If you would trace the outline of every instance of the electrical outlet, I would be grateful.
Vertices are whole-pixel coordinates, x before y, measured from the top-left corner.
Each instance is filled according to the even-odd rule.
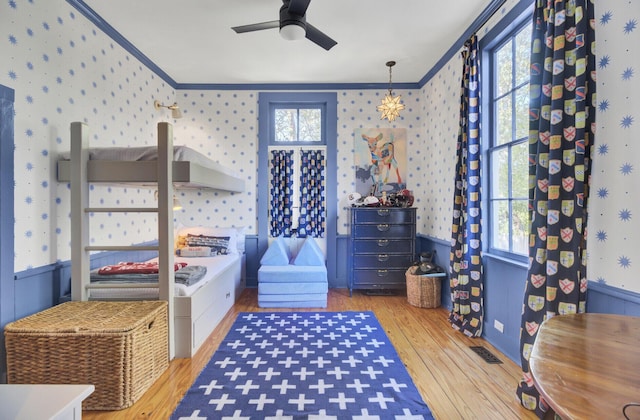
[[[501,333],[505,332],[504,331],[504,325],[500,322],[498,320],[494,320],[494,328],[497,330]]]

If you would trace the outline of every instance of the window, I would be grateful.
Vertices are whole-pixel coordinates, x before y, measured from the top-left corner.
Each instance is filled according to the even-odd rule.
[[[519,26],[507,34],[500,43],[489,50],[491,78],[489,101],[491,135],[488,152],[489,164],[489,208],[490,220],[489,247],[492,252],[505,253],[519,258],[528,255],[529,214],[528,209],[528,181],[529,177],[528,154],[528,144],[529,122],[528,114],[529,98],[529,76],[532,24],[527,20],[525,24]]]
[[[272,154],[270,150],[275,137],[275,109],[321,109],[323,114],[321,131],[323,147],[316,143],[297,144],[299,150],[310,149],[324,149],[324,179],[322,183],[324,190],[325,233],[323,238],[319,238],[313,233],[307,235],[315,238],[318,244],[325,253],[327,260],[327,268],[330,287],[337,287],[336,261],[338,254],[335,249],[337,230],[337,212],[338,208],[337,187],[337,105],[338,101],[336,92],[260,92],[258,100],[258,179],[257,183],[258,253],[261,254],[267,250],[270,234],[270,226],[272,204],[270,200],[270,175]],[[317,206],[313,206],[312,212],[316,212]],[[289,147],[290,151],[295,148]],[[298,239],[292,241],[297,243]]]
[[[322,145],[326,144],[325,136],[323,130],[325,118],[326,118],[324,104],[272,104],[272,108],[271,112],[273,123],[273,131],[270,135],[270,145]]]
[[[290,101],[274,101],[269,104],[269,145],[268,149],[269,181],[269,236],[300,237],[311,236],[317,238],[324,237],[326,225],[325,169],[326,165],[326,103],[321,101],[294,102]]]

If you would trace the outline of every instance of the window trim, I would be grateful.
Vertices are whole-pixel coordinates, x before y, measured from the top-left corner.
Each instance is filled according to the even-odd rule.
[[[337,111],[338,97],[337,92],[328,92],[259,92],[258,97],[258,153],[256,157],[257,161],[259,183],[256,193],[257,219],[257,230],[258,234],[257,255],[261,255],[266,251],[268,244],[268,188],[262,188],[264,181],[269,179],[268,159],[269,135],[271,124],[269,116],[270,104],[295,103],[309,103],[316,104],[321,103],[326,106],[326,119],[325,123],[326,133],[326,163],[325,182],[326,218],[325,235],[327,243],[327,271],[329,282],[329,287],[342,287],[337,271],[337,253],[335,248],[337,243],[337,219],[338,215],[337,178],[337,123],[338,115]]]
[[[0,326],[16,320],[19,308],[16,301],[16,283],[14,279],[14,257],[15,253],[14,234],[14,195],[15,191],[14,172],[14,114],[15,91],[11,88],[0,84],[0,174],[1,172],[0,183],[3,193],[0,205]],[[0,377],[6,374],[7,370],[4,337],[0,337]]]

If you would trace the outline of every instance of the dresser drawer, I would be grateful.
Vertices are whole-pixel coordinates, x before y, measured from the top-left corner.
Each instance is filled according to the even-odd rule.
[[[369,268],[374,269],[387,268],[406,269],[412,265],[413,261],[413,255],[407,254],[395,254],[380,253],[376,254],[358,254],[353,257],[353,267],[357,269],[360,268]]]
[[[368,289],[391,289],[406,288],[406,268],[404,269],[355,269],[353,272],[353,288]]]
[[[404,224],[394,224],[380,223],[378,224],[361,224],[352,226],[352,230],[354,237],[361,238],[414,238],[414,229],[413,225]]]
[[[406,223],[411,224],[415,222],[415,208],[403,209],[373,208],[361,208],[359,209],[353,209],[353,223],[377,223],[402,224]]]
[[[353,241],[352,248],[354,254],[368,253],[372,253],[376,254],[383,253],[409,254],[413,255],[414,252],[413,239],[400,239],[396,240],[390,239],[375,239],[361,240],[357,239]]]

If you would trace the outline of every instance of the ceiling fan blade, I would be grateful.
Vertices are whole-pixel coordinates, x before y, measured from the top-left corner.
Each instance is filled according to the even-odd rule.
[[[290,0],[288,9],[289,13],[300,16],[304,16],[309,5],[310,1],[311,0]]]
[[[237,33],[243,33],[262,30],[268,29],[279,28],[279,20],[274,20],[276,21],[271,21],[259,23],[233,27],[231,28]]]
[[[325,49],[325,50],[329,50],[338,43],[337,42],[313,26],[307,22],[306,25],[306,38]]]

